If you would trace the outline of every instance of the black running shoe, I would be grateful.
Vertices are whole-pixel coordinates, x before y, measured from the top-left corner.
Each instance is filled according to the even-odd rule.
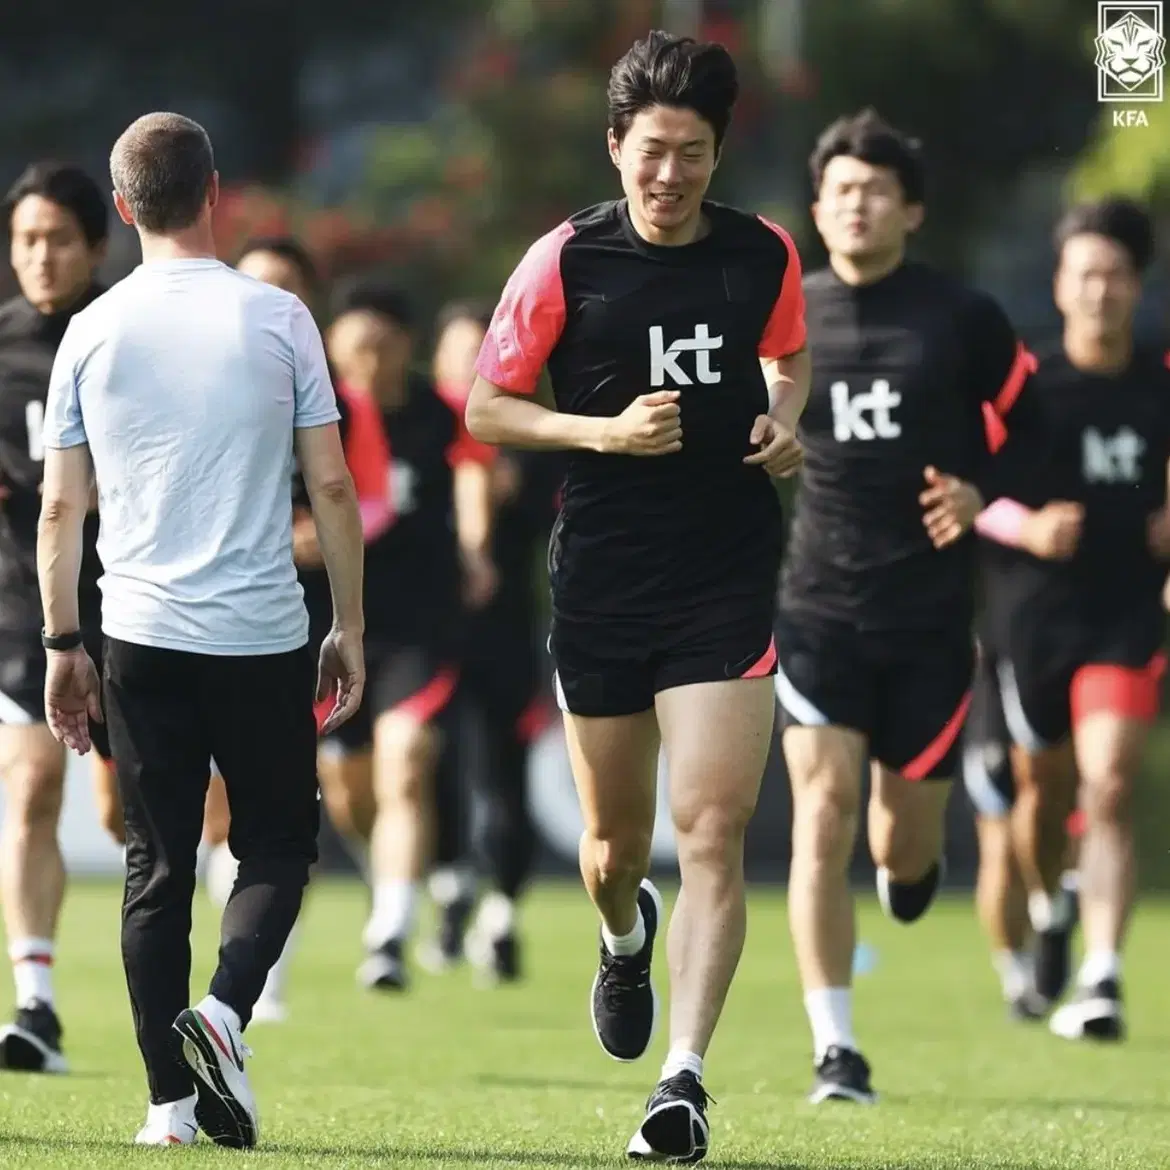
[[[1054,1012],[1050,1021],[1050,1030],[1056,1035],[1069,1040],[1090,1039],[1104,1041],[1119,1041],[1125,1038],[1122,989],[1119,979],[1106,979],[1092,985],[1078,987],[1069,1001]]]
[[[365,989],[384,991],[401,991],[407,988],[407,979],[403,955],[403,946],[401,940],[391,940],[370,952],[358,971],[358,980]]]
[[[659,1082],[647,1103],[645,1119],[628,1144],[627,1155],[631,1158],[682,1164],[697,1163],[707,1155],[709,1146],[709,1126],[706,1116],[706,1108],[710,1098],[699,1079],[692,1072],[684,1071]]]
[[[51,1005],[39,1000],[34,1000],[17,1011],[14,1022],[0,1029],[0,1069],[19,1071],[61,1074],[69,1070],[62,1049],[62,1026]]]
[[[658,1003],[651,981],[651,964],[655,939],[663,908],[661,895],[648,880],[643,880],[638,896],[638,904],[645,926],[645,944],[635,956],[613,956],[601,942],[599,968],[592,987],[591,1008],[594,1031],[604,1051],[615,1060],[626,1062],[635,1060],[643,1055],[651,1043],[657,1021]]]
[[[1062,888],[1055,897],[1060,900],[1061,922],[1044,930],[1035,932],[1033,944],[1033,957],[1036,990],[1044,997],[1051,1001],[1059,1000],[1067,990],[1072,969],[1071,954],[1072,940],[1077,920],[1077,902],[1075,894]]]
[[[888,870],[879,867],[876,876],[876,888],[880,904],[887,916],[905,924],[911,923],[922,917],[932,904],[940,888],[945,870],[945,863],[941,861],[932,866],[922,878],[915,882],[897,882],[892,880]]]
[[[878,1097],[871,1084],[871,1070],[865,1058],[858,1051],[834,1045],[829,1047],[825,1054],[816,1066],[816,1082],[808,1098],[810,1103],[817,1104],[830,1100],[843,1101],[864,1104],[874,1104]]]
[[[1044,1019],[1051,1007],[1051,1002],[1043,997],[1032,987],[1028,987],[1008,1001],[1009,1014],[1012,1019],[1023,1022],[1032,1022]]]

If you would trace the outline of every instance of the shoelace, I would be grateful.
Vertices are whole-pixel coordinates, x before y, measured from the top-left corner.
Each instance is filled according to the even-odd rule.
[[[716,1100],[709,1094],[700,1080],[690,1073],[682,1072],[665,1079],[658,1085],[655,1096],[662,1096],[666,1095],[683,1097],[694,1104],[701,1110],[705,1110],[708,1104],[717,1104]]]
[[[600,982],[600,987],[608,1003],[618,1003],[625,998],[646,988],[649,981],[649,969],[643,965],[635,965],[636,957],[614,956],[606,954],[603,960]]]

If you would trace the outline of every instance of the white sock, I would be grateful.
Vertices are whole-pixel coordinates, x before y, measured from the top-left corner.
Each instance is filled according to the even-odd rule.
[[[1078,983],[1083,987],[1092,986],[1106,979],[1118,979],[1121,973],[1121,956],[1115,951],[1090,951],[1084,958],[1078,977]]]
[[[205,879],[208,896],[214,904],[221,908],[225,907],[232,893],[238,872],[239,865],[226,842],[212,848],[209,853],[205,873]]]
[[[18,1009],[29,1005],[32,1001],[38,1000],[53,1007],[54,1001],[52,970],[55,948],[52,940],[41,938],[24,938],[15,940],[9,947],[9,956],[13,965],[16,1005]]]
[[[294,926],[279,957],[269,972],[260,999],[270,1003],[283,1003],[287,983],[288,971],[299,930],[299,921]]]
[[[1000,976],[1004,999],[1010,1001],[1020,998],[1033,984],[1033,974],[1031,958],[1027,953],[1005,950],[994,953],[993,963]]]
[[[475,929],[477,933],[482,931],[485,937],[496,940],[515,932],[516,906],[513,900],[498,892],[492,892],[485,896],[477,913]]]
[[[467,866],[450,866],[434,870],[428,879],[428,891],[431,898],[438,906],[446,908],[460,901],[469,901],[474,898],[476,885],[474,873]]]
[[[601,932],[603,941],[610,954],[616,956],[629,956],[639,954],[646,942],[646,930],[645,923],[640,907],[637,910],[637,918],[634,928],[627,934],[623,936],[614,936],[603,922]]]
[[[849,987],[812,990],[804,995],[805,1005],[813,1035],[815,1061],[819,1062],[832,1045],[857,1051],[857,1044],[853,1034],[851,994]]]
[[[157,1104],[152,1103],[148,1105],[146,1124],[149,1126],[155,1123],[162,1124],[167,1124],[174,1119],[195,1122],[195,1109],[198,1099],[198,1093],[192,1093],[189,1097],[165,1103]]]
[[[1028,895],[1028,913],[1033,929],[1038,932],[1060,929],[1069,925],[1072,914],[1072,905],[1066,889],[1060,887],[1051,895],[1039,890]]]
[[[702,1081],[704,1061],[703,1057],[683,1047],[672,1046],[668,1053],[661,1070],[661,1079],[666,1079],[685,1071],[690,1072],[698,1079]]]
[[[412,930],[418,898],[418,883],[397,881],[376,883],[373,893],[373,910],[365,932],[364,939],[367,948],[373,950],[393,940],[404,941]]]

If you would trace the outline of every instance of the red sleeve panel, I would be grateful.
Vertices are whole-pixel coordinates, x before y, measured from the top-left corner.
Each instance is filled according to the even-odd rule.
[[[781,240],[786,250],[787,258],[780,289],[759,345],[759,357],[767,359],[787,357],[803,349],[806,343],[805,304],[802,283],[802,270],[799,255],[791,236],[778,225],[760,216],[760,221]]]

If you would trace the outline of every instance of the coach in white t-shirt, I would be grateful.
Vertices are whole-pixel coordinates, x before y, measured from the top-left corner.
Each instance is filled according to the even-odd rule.
[[[141,236],[143,264],[72,320],[57,354],[46,409],[44,491],[38,551],[48,664],[45,711],[54,734],[81,753],[89,749],[86,715],[105,711],[124,809],[128,852],[121,946],[151,1100],[140,1144],[192,1142],[196,1125],[223,1145],[250,1146],[257,1140],[257,1115],[244,1070],[242,1030],[296,918],[316,847],[318,824],[314,695],[337,697],[326,731],[357,710],[363,685],[362,528],[336,425],[338,414],[319,333],[305,305],[289,293],[242,275],[216,260],[211,220],[219,189],[210,142],[201,126],[176,114],[150,114],[131,125],[113,147],[111,167],[117,211]],[[240,863],[238,881],[224,913],[219,964],[206,999],[188,1009],[190,902],[211,756],[222,770],[231,808],[230,848]],[[316,668],[307,645],[308,620],[293,561],[291,485],[295,458],[307,485],[333,594],[335,619]],[[77,579],[91,474],[98,488],[105,650],[102,688],[78,632]]]

